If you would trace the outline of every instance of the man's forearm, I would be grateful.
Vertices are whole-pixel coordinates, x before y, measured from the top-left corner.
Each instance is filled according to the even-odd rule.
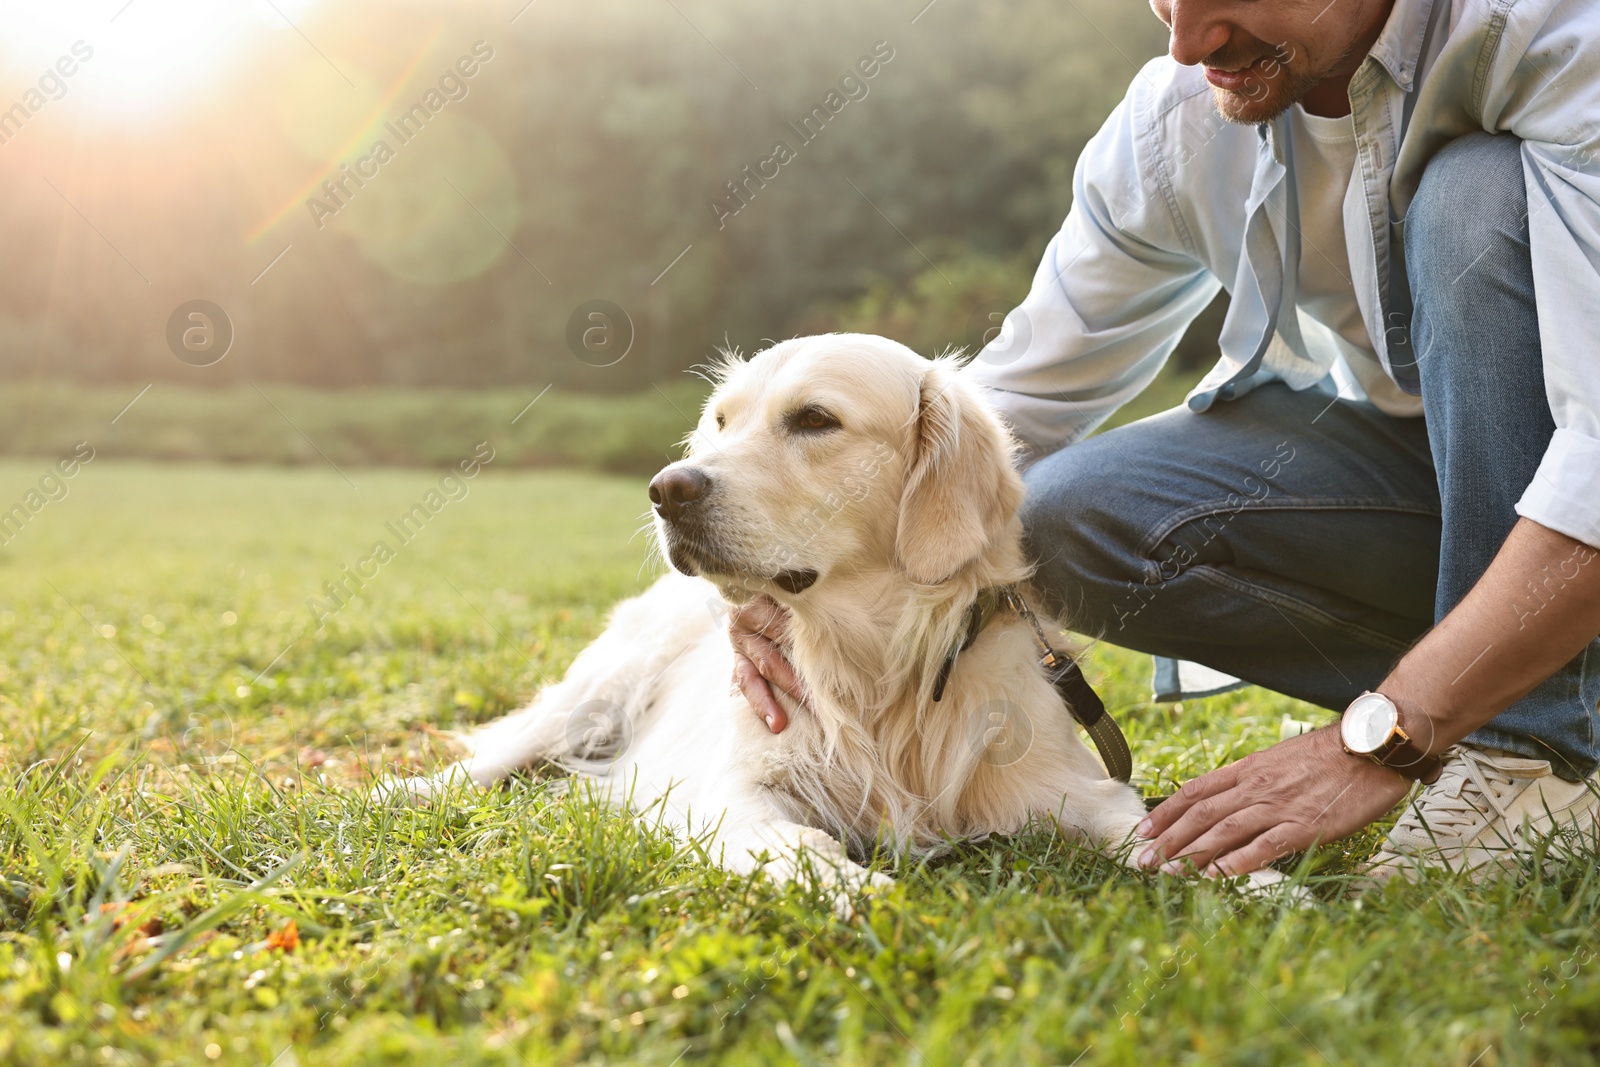
[[[1403,723],[1418,745],[1435,754],[1461,740],[1571,661],[1600,630],[1600,551],[1532,521],[1521,518],[1487,570],[1466,597],[1398,663],[1378,689],[1401,707]]]
[[[1401,706],[1404,728],[1427,750],[1436,754],[1476,729],[1567,664],[1600,630],[1600,551],[1530,521],[1521,520],[1470,594],[1403,658],[1378,689]],[[1140,837],[1152,839],[1137,861],[1144,866],[1176,863],[1178,856],[1202,869],[1234,873],[1254,870],[1289,851],[1349,835],[1401,801],[1409,784],[1402,776],[1343,752],[1337,732],[1326,728],[1285,741],[1194,779],[1156,809],[1139,829]]]

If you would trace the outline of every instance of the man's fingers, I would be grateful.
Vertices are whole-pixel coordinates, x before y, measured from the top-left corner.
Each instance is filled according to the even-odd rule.
[[[1197,803],[1230,789],[1236,784],[1238,779],[1237,764],[1231,764],[1210,772],[1185,784],[1172,796],[1159,804],[1140,825],[1138,832],[1141,837],[1152,838],[1162,835]]]
[[[775,686],[801,704],[807,700],[804,686],[785,656],[779,643],[785,635],[788,617],[787,610],[769,598],[762,595],[745,604],[736,606],[730,612],[729,635],[736,652],[753,663],[754,669],[765,682]],[[737,682],[740,673],[736,667],[735,678]]]
[[[744,655],[736,653],[733,676],[735,684],[748,702],[773,733],[781,733],[787,726],[787,715],[775,699],[767,682],[757,668],[756,664]]]
[[[1150,841],[1134,862],[1146,869],[1180,859],[1215,874],[1252,873],[1282,854],[1345,836],[1370,822],[1403,798],[1408,783],[1400,776],[1343,752],[1336,729],[1326,727],[1289,739],[1193,781],[1151,813],[1138,832]]]
[[[776,686],[799,703],[805,703],[804,687],[786,658],[779,643],[785,635],[788,615],[786,610],[770,598],[762,596],[731,608],[729,622],[729,637],[735,651],[733,682],[773,733],[779,733],[788,726],[787,714],[775,698],[772,687]]]
[[[731,608],[729,621],[730,633],[736,636],[743,634],[759,636],[775,642],[781,641],[786,634],[788,618],[787,610],[769,597],[763,595]]]
[[[803,685],[779,646],[763,637],[747,635],[733,640],[736,650],[752,662],[761,677],[800,703],[805,702]]]
[[[1179,859],[1192,851],[1195,842],[1219,823],[1254,805],[1254,799],[1241,789],[1228,789],[1221,792],[1212,792],[1192,800],[1181,815],[1151,841],[1137,857],[1137,864],[1147,870]],[[1157,812],[1173,801],[1169,800],[1158,806]]]
[[[1292,824],[1274,827],[1244,845],[1222,855],[1212,861],[1204,872],[1209,875],[1230,876],[1249,873],[1267,866],[1274,861],[1294,851],[1311,847],[1315,841],[1308,828]]]
[[[1225,801],[1248,805],[1205,822],[1190,824],[1183,818],[1169,832],[1175,842],[1181,835],[1192,838],[1185,844],[1164,845],[1159,838],[1155,846],[1158,854],[1166,859],[1161,869],[1167,873],[1180,873],[1191,870],[1202,870],[1218,859],[1257,840],[1265,834],[1278,828],[1282,813],[1271,806],[1252,802],[1239,789],[1217,798],[1219,803]],[[1203,805],[1191,810],[1197,812]]]

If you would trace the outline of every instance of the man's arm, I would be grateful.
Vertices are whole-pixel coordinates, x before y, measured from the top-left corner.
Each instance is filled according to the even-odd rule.
[[[1403,726],[1428,753],[1437,754],[1475,730],[1571,661],[1600,631],[1600,554],[1594,547],[1526,519],[1520,520],[1483,576],[1463,600],[1405,656],[1377,689],[1400,706]],[[1411,783],[1397,773],[1343,751],[1336,726],[1330,726],[1279,744],[1189,782],[1153,812],[1139,832],[1155,839],[1140,858],[1141,866],[1164,864],[1173,872],[1188,864],[1211,873],[1237,874],[1259,869],[1280,855],[1351,834],[1391,809],[1407,792]]]
[[[1250,187],[1254,155],[1237,151],[1241,139],[1254,148],[1254,131],[1224,126],[1217,131],[1190,120],[1198,109],[1209,115],[1209,91],[1187,84],[1198,76],[1164,59],[1153,61],[1136,77],[1125,97],[1081,153],[1074,168],[1072,206],[1061,228],[1047,245],[1024,301],[1005,317],[1005,328],[960,373],[984,388],[1032,460],[1080,440],[1151,384],[1193,320],[1220,290],[1221,282],[1201,260],[1200,242],[1228,221],[1187,217],[1193,189],[1174,187],[1174,174],[1208,174],[1213,187],[1238,187],[1240,203]]]

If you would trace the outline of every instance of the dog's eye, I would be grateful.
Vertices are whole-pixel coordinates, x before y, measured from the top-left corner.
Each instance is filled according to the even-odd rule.
[[[725,416],[719,412],[714,415],[716,425],[719,430],[723,429],[725,426]]]
[[[825,410],[815,405],[809,405],[794,413],[789,420],[791,430],[798,433],[807,434],[821,433],[842,428],[839,420]]]

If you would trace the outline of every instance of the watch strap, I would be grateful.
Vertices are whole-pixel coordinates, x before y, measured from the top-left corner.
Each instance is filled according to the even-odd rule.
[[[1403,730],[1397,727],[1392,738],[1379,752],[1373,753],[1372,758],[1377,762],[1412,780],[1430,784],[1436,781],[1442,769],[1443,761],[1441,757],[1428,754],[1415,744]]]

